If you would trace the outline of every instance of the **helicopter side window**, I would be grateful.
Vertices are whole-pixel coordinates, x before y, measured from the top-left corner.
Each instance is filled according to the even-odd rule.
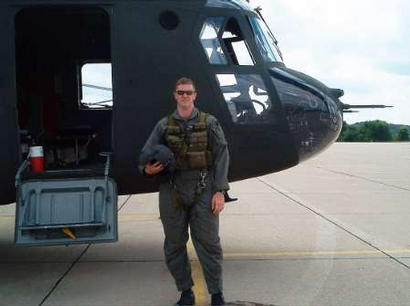
[[[255,123],[262,123],[271,120],[271,109],[272,105],[264,83],[262,79],[259,75],[249,74],[217,74],[217,80],[219,84],[231,115],[233,122],[240,124]]]
[[[205,21],[200,34],[201,43],[204,49],[210,63],[220,65],[228,65],[228,60],[235,65],[254,65],[255,62],[250,52],[238,23],[235,18],[230,18],[223,29],[222,27],[226,18],[222,17],[208,17]]]
[[[238,23],[235,18],[230,18],[227,23],[222,35],[222,40],[230,57],[233,64],[238,65],[254,65],[254,61],[252,57],[248,47]]]
[[[223,51],[220,43],[218,39],[218,34],[223,23],[224,19],[223,17],[211,17],[206,19],[200,34],[201,43],[211,64],[227,64],[227,60]]]
[[[112,87],[112,80],[111,63],[86,63],[81,68],[81,76],[80,109],[89,109],[93,110],[98,109],[112,109],[113,104]]]
[[[281,53],[277,45],[277,41],[265,23],[258,18],[254,17],[250,17],[249,20],[255,37],[255,41],[257,46],[260,51],[265,62],[278,62],[282,61]]]

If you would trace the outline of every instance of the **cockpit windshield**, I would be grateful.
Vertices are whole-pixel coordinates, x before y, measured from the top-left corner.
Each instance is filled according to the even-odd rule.
[[[254,33],[257,46],[260,51],[265,62],[282,62],[283,60],[280,51],[277,45],[277,42],[273,35],[270,31],[265,22],[256,17],[249,17],[249,20]]]

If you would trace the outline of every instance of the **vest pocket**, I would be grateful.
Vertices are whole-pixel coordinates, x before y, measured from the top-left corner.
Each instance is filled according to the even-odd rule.
[[[190,143],[207,143],[207,133],[206,131],[202,131],[200,132],[195,132],[191,134],[190,133],[189,139]]]
[[[188,166],[191,169],[202,169],[207,168],[207,163],[206,152],[187,152],[186,155]]]
[[[168,135],[166,139],[168,147],[173,151],[175,152],[179,152],[181,149],[183,144],[183,140],[180,138],[176,136],[170,135]]]

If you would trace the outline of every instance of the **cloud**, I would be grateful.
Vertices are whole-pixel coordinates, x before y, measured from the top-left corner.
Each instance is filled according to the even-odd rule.
[[[330,0],[325,2],[317,0],[294,1],[278,0],[255,0],[250,3],[262,5],[262,13],[279,42],[287,66],[304,72],[322,81],[329,86],[344,89],[346,95],[341,99],[347,104],[382,104],[395,105],[395,109],[371,110],[361,110],[359,114],[346,115],[345,119],[349,122],[378,119],[385,120],[394,123],[410,124],[410,38],[410,2],[406,0],[383,1],[379,0],[343,1]]]

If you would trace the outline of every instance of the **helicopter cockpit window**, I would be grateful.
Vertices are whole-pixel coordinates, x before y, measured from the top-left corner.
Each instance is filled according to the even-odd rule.
[[[202,45],[206,53],[211,64],[227,64],[227,60],[223,51],[220,43],[218,39],[218,34],[221,27],[223,23],[224,19],[223,17],[211,17],[206,19],[201,32],[200,37]]]
[[[271,120],[271,111],[272,105],[264,83],[262,79],[259,75],[247,74],[217,74],[217,79],[231,115],[233,122],[240,124],[253,123],[263,123]]]
[[[277,45],[277,41],[265,23],[258,18],[254,17],[249,17],[250,23],[255,36],[255,40],[258,48],[260,51],[265,62],[281,62],[282,60],[281,54],[279,49]]]
[[[253,59],[238,23],[235,18],[230,18],[222,30],[222,27],[226,18],[220,17],[210,17],[206,19],[200,34],[201,43],[211,64],[224,65],[228,64],[228,60],[235,65],[254,65],[254,59]]]
[[[238,65],[254,65],[254,61],[249,50],[239,25],[235,18],[230,18],[227,23],[223,32],[222,36],[222,40],[230,57],[233,64]]]
[[[83,109],[111,109],[113,105],[112,82],[111,63],[86,63],[81,68],[81,92],[80,107]]]

